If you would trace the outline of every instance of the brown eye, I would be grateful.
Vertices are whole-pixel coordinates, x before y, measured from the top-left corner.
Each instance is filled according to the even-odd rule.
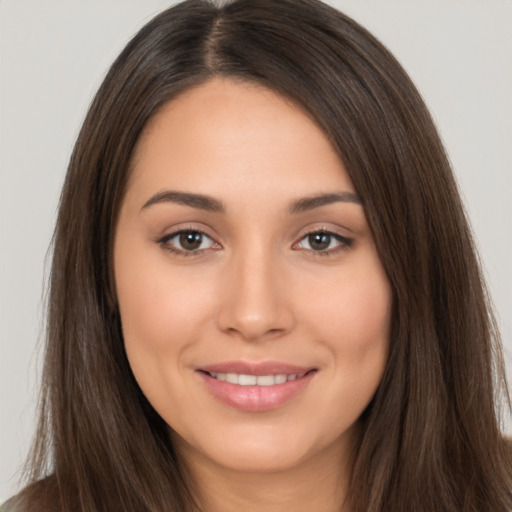
[[[200,248],[203,240],[203,234],[198,232],[189,231],[187,232],[182,232],[179,236],[179,244],[181,248],[188,251],[192,251]]]
[[[189,230],[182,230],[165,236],[158,241],[162,246],[170,251],[184,255],[187,254],[198,253],[204,249],[218,248],[217,244],[207,235],[201,231]]]
[[[331,235],[327,233],[314,233],[309,235],[308,236],[308,241],[309,245],[313,250],[317,251],[321,251],[329,248],[331,241]]]
[[[306,235],[295,245],[296,248],[320,253],[333,254],[340,249],[348,249],[352,244],[353,240],[335,233],[327,231],[316,231],[318,232],[313,232]]]

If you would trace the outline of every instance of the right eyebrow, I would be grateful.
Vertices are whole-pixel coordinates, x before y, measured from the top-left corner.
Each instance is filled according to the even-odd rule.
[[[290,212],[294,214],[300,213],[331,204],[339,202],[348,203],[352,203],[362,205],[362,202],[359,196],[355,193],[347,191],[342,191],[340,192],[334,192],[305,197],[293,202],[290,206]]]
[[[183,205],[216,213],[225,213],[226,209],[224,203],[212,197],[207,195],[170,190],[166,190],[157,193],[150,198],[142,207],[142,210],[156,204],[169,202],[177,204]]]

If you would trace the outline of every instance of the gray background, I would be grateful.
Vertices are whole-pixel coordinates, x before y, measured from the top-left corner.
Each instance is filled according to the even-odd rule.
[[[44,261],[52,231],[59,191],[71,150],[86,109],[107,68],[132,34],[155,14],[173,2],[157,0],[0,0],[0,412],[0,502],[16,490],[18,471],[29,444],[35,421],[34,413],[43,327],[43,298]],[[416,82],[434,115],[454,166],[479,244],[484,265],[498,313],[507,353],[512,352],[512,97],[512,0],[340,0],[330,2],[366,26],[392,50]]]

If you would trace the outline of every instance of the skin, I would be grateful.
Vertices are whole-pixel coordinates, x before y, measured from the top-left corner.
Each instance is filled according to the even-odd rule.
[[[114,272],[127,354],[136,380],[152,405],[169,425],[172,439],[198,485],[206,511],[283,511],[340,510],[350,472],[350,456],[358,431],[358,419],[380,384],[388,356],[391,297],[389,282],[378,257],[371,232],[349,176],[327,137],[302,109],[261,86],[216,78],[181,95],[164,106],[148,124],[135,151],[132,173],[120,212],[114,246]],[[231,407],[212,395],[196,370],[199,366],[231,360],[254,361],[279,361],[316,370],[305,388],[285,404],[267,411],[251,412]],[[207,195],[224,204],[224,213],[154,197],[168,190]],[[349,192],[348,200],[337,201],[298,212],[290,212],[290,204],[308,196]],[[185,250],[176,231],[204,231],[199,249]],[[326,247],[313,244],[310,232],[333,232]]]

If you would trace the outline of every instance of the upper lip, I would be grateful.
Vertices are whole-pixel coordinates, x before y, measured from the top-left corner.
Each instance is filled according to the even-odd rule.
[[[250,362],[246,361],[227,361],[199,367],[195,370],[210,373],[230,373],[251,375],[258,376],[283,374],[288,375],[295,375],[304,374],[311,370],[316,369],[313,367],[299,366],[277,361]]]

